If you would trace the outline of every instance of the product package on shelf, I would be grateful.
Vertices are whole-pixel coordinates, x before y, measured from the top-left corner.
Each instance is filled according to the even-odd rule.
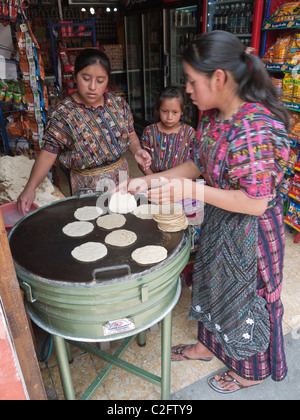
[[[25,94],[25,89],[23,81],[6,79],[0,79],[0,101],[11,102],[18,104],[25,103],[24,92]]]
[[[111,65],[111,69],[112,71],[117,70],[123,70],[124,66],[124,57],[123,46],[119,44],[109,44],[107,45],[103,45],[102,48],[104,52],[107,56],[109,59]]]
[[[32,32],[28,22],[27,23],[25,30],[21,32],[16,32],[16,37],[18,46],[20,67],[25,87],[25,99],[27,106],[27,116],[29,123],[29,139],[35,153],[38,154],[43,140],[44,128],[46,123],[48,108],[48,100],[47,93],[44,81],[45,80],[43,62],[39,50],[39,46]]]
[[[295,225],[300,228],[300,203],[295,201],[292,199],[291,198],[287,215],[288,219],[291,223],[291,224]]]
[[[2,21],[2,23],[6,24],[8,23],[8,19],[11,20],[15,20],[18,18],[18,14],[21,14],[25,7],[25,0],[1,0],[0,3],[0,21]],[[5,20],[1,20],[1,18],[5,18]]]
[[[275,29],[279,29],[295,27],[300,26],[300,1],[296,2],[288,2],[281,5],[273,14],[267,21],[265,25],[264,24],[264,29],[268,29],[270,28]]]
[[[262,61],[267,64],[271,64],[274,66],[269,66],[270,69],[279,70],[283,71],[288,69],[292,70],[294,66],[300,65],[300,59],[299,55],[300,49],[300,32],[292,33],[288,32],[282,34],[277,37],[276,42],[272,45],[263,56]]]
[[[266,64],[267,69],[271,71],[279,71],[283,73],[271,77],[274,86],[278,94],[290,109],[300,110],[300,33],[286,34],[278,37],[276,42],[270,48],[261,60]]]
[[[290,112],[291,130],[290,128],[289,137],[291,148],[289,158],[285,172],[284,179],[280,188],[280,192],[286,202],[289,198],[289,194],[292,187],[293,180],[295,175],[295,167],[297,167],[299,161],[300,149],[300,114],[296,112]]]

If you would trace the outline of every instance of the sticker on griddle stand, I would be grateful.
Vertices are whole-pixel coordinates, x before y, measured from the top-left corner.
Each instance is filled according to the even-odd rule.
[[[135,329],[135,325],[131,319],[125,318],[123,319],[117,320],[108,322],[108,323],[103,326],[104,336],[106,336],[120,333],[128,331]]]

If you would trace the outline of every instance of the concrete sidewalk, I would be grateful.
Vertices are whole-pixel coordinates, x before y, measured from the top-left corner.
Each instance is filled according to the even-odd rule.
[[[256,400],[300,400],[300,339],[294,339],[291,333],[285,336],[285,348],[289,371],[285,380],[281,382],[274,382],[270,377],[260,385],[248,388],[229,395],[224,395],[216,392],[210,388],[207,382],[207,377],[203,378],[189,386],[171,395],[171,400]]]

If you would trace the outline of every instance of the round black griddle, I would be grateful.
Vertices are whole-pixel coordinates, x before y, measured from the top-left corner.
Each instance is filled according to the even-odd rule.
[[[95,220],[91,222],[95,225],[94,232],[79,238],[72,238],[67,236],[62,232],[62,228],[69,223],[76,221],[74,213],[79,207],[99,205],[98,195],[92,195],[81,197],[72,197],[44,207],[27,216],[16,225],[9,236],[11,250],[14,261],[19,267],[35,276],[49,280],[71,283],[85,283],[93,281],[93,270],[109,267],[114,267],[125,264],[130,266],[131,274],[139,274],[154,267],[150,265],[142,266],[134,262],[130,256],[135,249],[148,245],[159,245],[165,247],[168,252],[168,260],[174,254],[184,238],[184,232],[168,233],[159,230],[154,220],[142,220],[131,214],[124,215],[127,221],[125,225],[120,228],[135,232],[137,236],[137,241],[129,247],[123,248],[113,247],[105,244],[104,240],[107,234],[111,232],[98,227]],[[108,255],[102,259],[92,263],[82,263],[72,257],[71,252],[74,248],[86,242],[100,242],[106,245],[108,249]],[[125,271],[121,271],[116,269],[97,274],[97,281],[105,281],[129,274]],[[102,201],[101,207],[107,209],[108,202]]]

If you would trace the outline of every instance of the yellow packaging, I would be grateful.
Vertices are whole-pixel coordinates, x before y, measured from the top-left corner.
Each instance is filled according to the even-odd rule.
[[[276,64],[283,64],[286,62],[286,58],[289,45],[291,40],[291,36],[286,36],[278,38],[274,46],[274,54],[273,63]]]
[[[291,65],[296,65],[300,64],[300,33],[298,33],[293,35],[293,37],[288,48],[287,55],[287,63]]]
[[[286,73],[284,78],[283,81],[283,97],[289,100],[292,100],[294,92],[294,79],[292,75],[288,73]]]
[[[294,87],[293,92],[294,102],[300,104],[300,74],[298,74],[298,78],[296,79],[294,79]]]

